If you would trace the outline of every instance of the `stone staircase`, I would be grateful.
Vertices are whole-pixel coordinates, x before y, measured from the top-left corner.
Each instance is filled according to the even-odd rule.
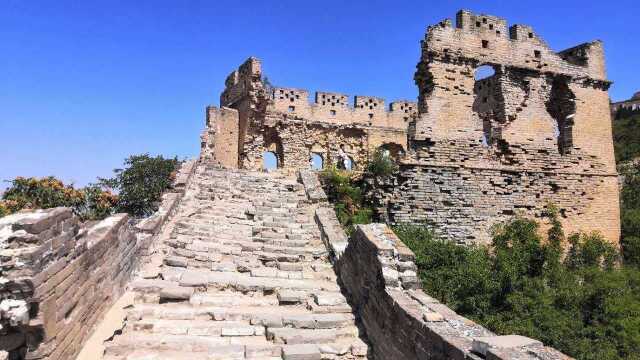
[[[127,320],[122,332],[106,343],[105,360],[219,359],[367,359],[368,346],[362,339],[352,311],[341,291],[314,218],[314,207],[307,199],[302,185],[291,179],[278,174],[219,169],[200,164],[186,191],[185,197],[162,235],[154,258],[131,285],[136,301],[128,311]]]

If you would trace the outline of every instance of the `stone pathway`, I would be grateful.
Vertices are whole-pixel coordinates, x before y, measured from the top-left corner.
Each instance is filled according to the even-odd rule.
[[[220,359],[365,359],[368,348],[362,340],[351,309],[341,292],[313,217],[313,206],[307,201],[302,185],[291,179],[275,174],[219,169],[201,166],[196,171],[166,236],[162,237],[156,256],[131,286],[135,294],[135,304],[128,310],[127,321],[122,333],[106,344],[105,360]]]

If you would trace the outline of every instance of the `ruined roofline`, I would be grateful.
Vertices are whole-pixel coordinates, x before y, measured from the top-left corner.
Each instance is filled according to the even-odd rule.
[[[580,49],[582,49],[597,45],[602,46],[603,42],[603,41],[599,39],[594,39],[596,40],[584,42],[574,46],[556,52],[560,54],[571,52]]]
[[[606,76],[603,46],[600,40],[589,42],[558,52],[552,49],[529,25],[517,24],[509,26],[505,19],[487,14],[475,14],[467,10],[461,10],[457,13],[455,27],[450,19],[446,19],[434,25],[428,27],[422,44],[423,50],[422,60],[432,57],[462,61],[466,61],[471,63],[501,65],[541,72],[552,72],[576,78],[588,77],[595,80],[606,81]]]
[[[543,44],[547,45],[542,38],[537,35],[532,26],[524,24],[515,24],[508,26],[508,21],[504,18],[489,14],[480,13],[476,14],[471,11],[462,9],[456,15],[456,29],[470,30],[476,28],[485,28],[496,31],[496,35],[508,36],[510,40],[515,41],[529,39],[533,39]]]

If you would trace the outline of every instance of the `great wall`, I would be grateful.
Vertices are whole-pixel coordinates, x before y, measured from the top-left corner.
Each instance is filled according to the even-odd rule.
[[[121,213],[97,223],[82,223],[67,207],[14,214],[0,219],[0,359],[294,359],[569,359],[565,355],[533,339],[515,335],[499,336],[463,317],[420,290],[413,254],[385,224],[359,225],[351,238],[344,233],[308,159],[314,154],[322,157],[324,167],[349,158],[354,172],[362,171],[369,157],[381,147],[399,162],[399,170],[380,196],[380,215],[390,224],[431,221],[441,236],[462,244],[488,242],[490,227],[518,213],[539,218],[550,204],[556,205],[567,230],[598,231],[615,244],[620,234],[617,174],[613,155],[610,112],[602,44],[596,41],[555,53],[526,25],[507,26],[505,19],[459,11],[455,27],[449,19],[427,28],[415,77],[419,92],[418,102],[396,101],[386,109],[383,98],[356,96],[351,107],[347,95],[318,91],[311,105],[306,90],[272,87],[265,83],[260,61],[252,57],[227,77],[219,108],[208,106],[199,159],[183,163],[172,190],[165,194],[157,214],[138,222]],[[100,337],[114,307],[127,314],[106,337]],[[275,153],[278,171],[262,172],[264,153]],[[494,74],[479,81],[474,74],[482,66],[492,67]]]

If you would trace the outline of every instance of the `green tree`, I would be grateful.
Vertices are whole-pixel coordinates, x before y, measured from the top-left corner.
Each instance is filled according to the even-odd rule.
[[[161,156],[152,157],[147,154],[133,155],[126,159],[124,163],[125,167],[122,169],[114,169],[115,177],[107,179],[100,179],[100,185],[108,187],[117,191],[119,198],[117,205],[117,211],[121,212],[125,212],[137,217],[142,217],[150,215],[157,210],[160,202],[162,193],[171,186],[175,177],[175,172],[179,163],[177,158],[167,159]]]

